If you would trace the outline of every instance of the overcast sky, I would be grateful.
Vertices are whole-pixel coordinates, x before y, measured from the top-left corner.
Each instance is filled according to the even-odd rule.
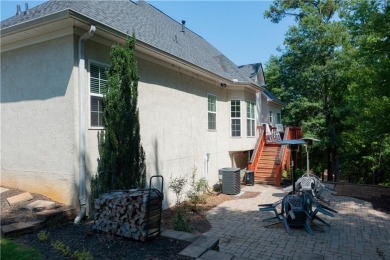
[[[292,19],[283,21],[279,24],[273,24],[263,16],[265,10],[269,8],[271,1],[228,1],[224,0],[206,1],[188,1],[184,0],[168,1],[157,0],[159,1],[147,1],[166,14],[179,22],[185,19],[187,27],[205,39],[223,53],[237,65],[251,64],[260,62],[265,64],[273,53],[278,56],[277,47],[283,45],[284,34],[287,32],[288,26],[294,23]],[[16,6],[18,3],[23,11],[25,7],[25,3],[29,3],[29,8],[31,8],[44,2],[45,1],[5,1],[1,0],[1,21],[16,14]]]

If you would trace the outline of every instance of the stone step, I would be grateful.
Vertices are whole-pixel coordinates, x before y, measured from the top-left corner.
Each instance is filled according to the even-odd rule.
[[[7,200],[10,205],[12,205],[23,202],[28,201],[33,199],[32,195],[28,192],[24,192],[24,193],[14,196],[7,198]]]
[[[37,219],[36,221],[26,222],[19,222],[7,225],[1,226],[1,232],[2,236],[16,236],[32,232],[38,229],[46,226],[57,225],[61,223],[65,223],[73,220],[76,216],[76,212],[74,208],[68,208],[66,209],[50,209],[44,210],[34,214]]]
[[[196,258],[198,258],[206,252],[206,251],[214,249],[218,247],[219,243],[219,238],[218,238],[211,236],[202,235],[191,244],[181,251],[179,254],[180,255]]]
[[[2,193],[8,191],[9,189],[4,187],[0,187],[0,193]]]
[[[173,230],[171,229],[165,229],[161,231],[160,235],[166,237],[182,240],[190,242],[194,242],[196,239],[200,237],[200,235],[195,234],[187,232]]]
[[[19,222],[3,226],[1,226],[1,232],[2,236],[11,237],[33,232],[35,230],[40,227],[42,223],[40,221],[37,221],[33,222]]]
[[[73,208],[69,208],[65,209],[49,209],[38,212],[35,215],[37,216],[38,220],[42,221],[46,226],[55,225],[59,223],[63,223],[68,222],[72,220],[76,217],[76,210]]]
[[[55,206],[55,202],[43,200],[37,200],[23,206],[23,208],[28,209],[33,211],[37,211],[46,209],[50,209],[54,207]]]
[[[196,259],[209,260],[232,260],[234,257],[235,256],[224,252],[220,252],[213,250],[208,250],[204,253],[198,258]]]

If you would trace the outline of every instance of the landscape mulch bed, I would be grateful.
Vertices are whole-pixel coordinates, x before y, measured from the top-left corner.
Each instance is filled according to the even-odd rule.
[[[182,206],[184,207],[186,212],[188,213],[190,225],[193,233],[200,234],[207,232],[211,227],[205,215],[207,211],[217,206],[225,201],[232,200],[244,199],[257,197],[261,193],[257,192],[245,192],[240,195],[227,195],[222,193],[214,194],[209,194],[205,204],[199,204],[195,206],[188,203],[184,202]],[[166,229],[173,229],[173,225],[172,221],[174,216],[179,209],[176,207],[171,207],[171,208],[164,210],[162,214],[162,227]]]
[[[72,254],[76,251],[88,251],[93,255],[94,259],[123,259],[146,260],[180,259],[184,260],[193,258],[182,256],[177,254],[191,243],[164,237],[158,237],[145,242],[141,242],[117,236],[101,233],[92,232],[92,221],[86,221],[82,224],[78,225],[71,223],[44,228],[29,234],[18,236],[14,240],[25,245],[37,248],[45,259],[68,259],[72,256],[65,256],[52,248],[51,244],[55,241],[59,241],[69,248]],[[250,198],[258,196],[261,193],[255,192],[246,192],[238,196],[222,194],[210,194],[207,199],[207,203],[198,205],[196,210],[187,212],[190,216],[190,223],[194,233],[201,234],[209,230],[211,227],[205,216],[206,211],[228,200]],[[7,198],[24,192],[16,189],[11,189],[1,194],[1,224],[5,225],[18,222],[35,220],[33,212],[22,208],[22,206],[31,202],[30,201],[10,206],[6,200]],[[162,229],[172,228],[172,218],[177,209],[174,207],[169,209],[163,210],[162,219]],[[39,241],[38,234],[41,230],[49,233],[49,239],[43,242]],[[34,200],[51,200],[42,195],[31,193]],[[56,203],[54,207],[59,208],[64,207],[64,205]]]
[[[92,232],[91,229],[92,223],[88,222],[80,225],[75,225],[71,223],[54,227],[45,228],[41,230],[49,233],[49,239],[43,242],[39,241],[38,236],[39,231],[21,236],[15,238],[15,241],[19,242],[25,245],[32,246],[39,250],[42,255],[45,259],[69,259],[71,256],[65,256],[53,249],[51,245],[54,241],[59,241],[70,248],[72,254],[76,251],[88,251],[93,255],[94,259],[116,259],[147,260],[179,259],[184,260],[193,258],[178,255],[178,253],[190,244],[190,242],[183,241],[162,237],[158,237],[145,242],[141,242],[112,235]]]

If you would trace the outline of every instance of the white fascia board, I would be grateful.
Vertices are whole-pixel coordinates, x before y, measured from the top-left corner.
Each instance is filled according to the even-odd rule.
[[[246,89],[254,93],[260,92],[263,93],[263,88],[255,84],[251,83],[240,82],[240,83],[235,82],[235,83],[227,85],[227,89],[232,90],[242,90]]]

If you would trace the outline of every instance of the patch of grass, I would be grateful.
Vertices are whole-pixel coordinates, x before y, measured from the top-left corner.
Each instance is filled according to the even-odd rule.
[[[54,250],[58,252],[64,256],[69,256],[71,255],[71,251],[69,247],[67,246],[62,242],[57,240],[57,241],[52,242],[51,246],[52,246]]]
[[[14,241],[9,239],[1,238],[0,241],[1,253],[0,258],[3,260],[11,259],[14,260],[20,260],[29,259],[40,260],[44,258],[42,257],[37,249],[25,246]]]

